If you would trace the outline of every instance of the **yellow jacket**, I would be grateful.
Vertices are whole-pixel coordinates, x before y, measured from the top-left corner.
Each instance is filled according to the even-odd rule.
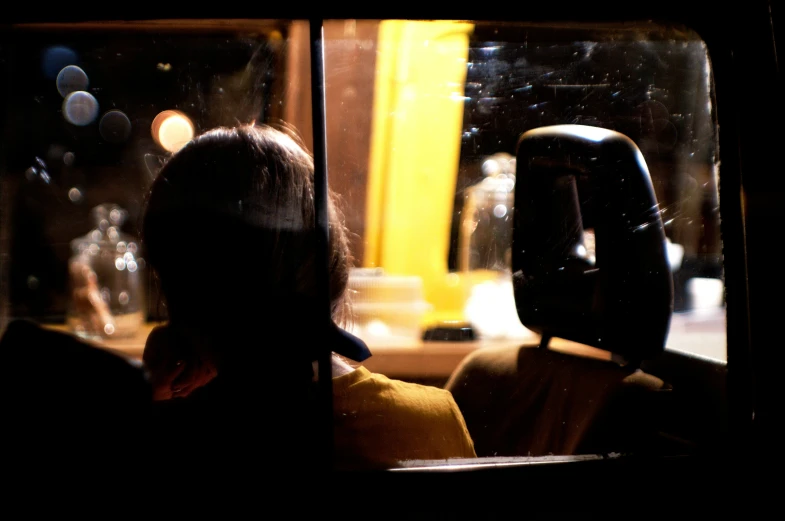
[[[346,470],[372,469],[400,467],[403,462],[415,460],[445,460],[451,458],[472,458],[476,456],[472,441],[461,413],[450,392],[439,388],[390,379],[383,375],[372,373],[362,366],[349,373],[333,378],[336,469]]]

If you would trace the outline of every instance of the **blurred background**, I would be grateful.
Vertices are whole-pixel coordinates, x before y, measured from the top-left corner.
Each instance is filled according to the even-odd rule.
[[[334,20],[324,22],[328,173],[331,188],[341,196],[356,269],[349,280],[356,311],[352,329],[370,342],[418,343],[425,331],[438,326],[471,327],[480,338],[517,340],[533,337],[518,321],[509,276],[516,143],[524,131],[546,125],[576,123],[622,131],[638,145],[649,167],[666,232],[675,287],[673,345],[725,359],[722,254],[717,176],[719,166],[710,56],[697,34],[654,24],[615,26],[549,26],[497,23]],[[81,328],[71,292],[73,259],[93,259],[96,289],[111,316],[137,317],[97,335],[117,334],[125,326],[132,335],[141,324],[167,319],[139,238],[139,221],[150,185],[164,161],[196,134],[216,126],[252,122],[288,125],[312,148],[312,135],[308,25],[305,21],[192,20],[176,22],[19,25],[4,31],[0,47],[3,142],[0,159],[0,275],[2,279],[2,326],[19,317],[61,325],[76,316],[73,328]],[[208,265],[216,244],[182,244],[183,260]],[[700,346],[678,344],[679,331],[706,331]]]

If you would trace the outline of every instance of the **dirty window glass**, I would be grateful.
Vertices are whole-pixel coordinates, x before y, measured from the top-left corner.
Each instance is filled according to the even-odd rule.
[[[613,130],[633,140],[646,162],[666,240],[666,253],[673,280],[673,312],[666,348],[725,361],[724,293],[717,180],[719,161],[710,62],[706,45],[691,31],[650,25],[585,27],[567,24],[555,26],[455,22],[371,21],[329,21],[326,26],[326,72],[330,182],[347,202],[347,222],[355,233],[353,246],[358,268],[350,282],[355,292],[355,331],[373,344],[422,346],[423,337],[450,339],[445,344],[464,353],[469,337],[497,344],[539,340],[539,336],[520,323],[511,289],[512,228],[517,142],[526,131],[551,125],[574,124]],[[420,373],[426,379],[443,373],[434,358],[432,370],[426,361]],[[589,254],[594,253],[594,230],[588,228],[584,238]]]

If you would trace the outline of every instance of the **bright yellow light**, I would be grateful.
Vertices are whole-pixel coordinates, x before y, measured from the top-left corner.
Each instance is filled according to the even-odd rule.
[[[189,118],[180,111],[170,110],[166,110],[157,115],[152,124],[151,130],[153,138],[161,147],[170,152],[175,153],[193,139],[195,133],[193,124]]]

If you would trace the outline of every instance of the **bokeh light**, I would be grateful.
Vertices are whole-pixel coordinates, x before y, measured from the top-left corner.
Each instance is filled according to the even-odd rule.
[[[70,123],[79,126],[85,126],[93,122],[96,118],[98,114],[99,108],[98,102],[92,94],[84,91],[77,91],[67,95],[63,103],[63,114],[66,120]]]
[[[70,200],[74,203],[79,203],[83,200],[83,195],[81,191],[78,187],[73,187],[69,190],[68,194],[69,200]]]
[[[44,75],[47,79],[56,79],[59,73],[64,67],[75,63],[79,60],[76,52],[69,48],[64,46],[52,46],[45,50],[42,57],[42,67]]]
[[[99,132],[104,140],[113,143],[120,143],[127,140],[131,133],[131,124],[130,120],[126,114],[119,110],[110,110],[103,115],[99,123]]]
[[[57,89],[61,96],[64,97],[73,92],[80,91],[86,91],[89,84],[89,80],[87,74],[80,67],[73,65],[69,65],[62,69],[57,76],[56,83]]]
[[[163,148],[171,153],[175,153],[193,139],[195,132],[193,123],[186,115],[179,111],[173,110],[165,110],[157,115],[152,124],[151,129],[153,139]]]

